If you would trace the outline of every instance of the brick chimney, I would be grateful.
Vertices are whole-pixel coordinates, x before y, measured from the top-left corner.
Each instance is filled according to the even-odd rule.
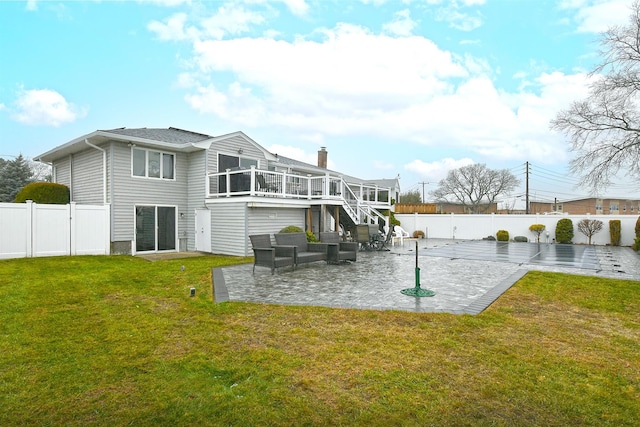
[[[318,152],[318,162],[317,166],[321,168],[327,168],[327,154],[326,147],[321,147],[321,148]]]

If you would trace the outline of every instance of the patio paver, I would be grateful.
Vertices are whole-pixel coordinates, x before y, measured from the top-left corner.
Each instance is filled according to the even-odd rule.
[[[334,265],[318,262],[300,266],[295,270],[285,267],[272,275],[269,269],[257,267],[253,276],[251,264],[214,269],[213,281],[216,301],[240,301],[271,304],[302,305],[379,310],[396,310],[418,312],[441,312],[457,314],[479,314],[530,270],[539,270],[636,280],[640,280],[640,257],[628,247],[595,247],[598,265],[594,268],[594,259],[585,264],[591,268],[568,267],[566,258],[558,265],[547,265],[538,259],[529,263],[520,259],[515,262],[479,260],[459,257],[431,256],[439,251],[455,249],[460,254],[478,241],[460,241],[430,239],[419,240],[418,259],[421,287],[435,292],[435,296],[418,298],[404,295],[399,291],[415,286],[415,244],[409,240],[403,247],[394,247],[389,251],[359,252],[357,263]],[[527,243],[510,243],[514,245],[527,245]],[[584,250],[576,251],[584,257]],[[557,248],[549,248],[553,254]]]

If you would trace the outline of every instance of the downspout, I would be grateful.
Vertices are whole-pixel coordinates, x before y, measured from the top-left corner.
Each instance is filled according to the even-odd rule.
[[[85,143],[89,146],[94,148],[102,152],[103,156],[103,204],[107,204],[107,163],[106,150],[103,149],[91,143],[85,137]]]

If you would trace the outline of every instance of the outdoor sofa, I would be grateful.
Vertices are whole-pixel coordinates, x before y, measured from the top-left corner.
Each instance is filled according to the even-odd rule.
[[[305,232],[295,232],[291,233],[278,233],[274,234],[278,246],[291,246],[295,247],[295,266],[305,263],[308,263],[318,261],[328,261],[328,245],[321,243],[312,243],[307,241],[307,237]]]

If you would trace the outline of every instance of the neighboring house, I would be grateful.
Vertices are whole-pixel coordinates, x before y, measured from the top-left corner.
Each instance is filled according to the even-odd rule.
[[[602,215],[640,215],[640,200],[635,200],[620,198],[584,198],[580,199],[549,202],[530,202],[530,209],[531,213],[587,214]]]
[[[393,208],[391,199],[397,200],[400,191],[398,180],[367,181],[326,169],[328,153],[323,146],[318,153],[318,167],[270,153],[242,132],[212,136],[174,128],[162,129],[143,128],[135,129],[120,128],[109,130],[99,130],[80,137],[38,156],[36,160],[52,164],[54,181],[69,186],[72,201],[84,204],[111,204],[111,253],[124,253],[179,251],[199,251],[244,256],[252,254],[248,235],[262,233],[276,233],[285,226],[294,225],[315,232],[337,230],[336,221],[346,229],[352,229],[360,222],[379,223]]]

